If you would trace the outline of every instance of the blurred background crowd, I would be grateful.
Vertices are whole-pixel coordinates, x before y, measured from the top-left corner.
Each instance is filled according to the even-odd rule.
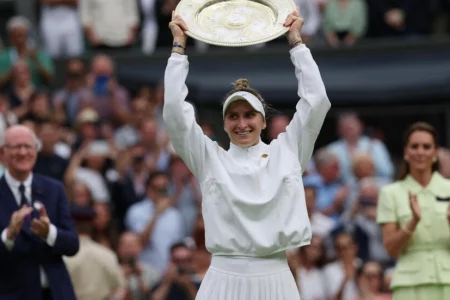
[[[118,76],[114,51],[139,51],[150,57],[158,48],[166,47],[168,57],[172,40],[167,24],[178,0],[39,0],[25,18],[15,10],[9,16],[3,13],[2,48],[0,52],[0,136],[9,125],[21,123],[35,131],[43,145],[34,171],[64,182],[70,203],[77,208],[72,211],[81,239],[81,253],[66,260],[79,299],[106,299],[111,295],[123,299],[183,300],[193,299],[210,262],[210,255],[205,248],[199,184],[171,147],[161,118],[164,99],[163,74],[154,82],[131,88]],[[307,207],[314,234],[311,245],[289,253],[289,260],[303,300],[334,299],[361,299],[363,293],[389,297],[389,282],[395,262],[388,255],[383,246],[380,229],[375,220],[378,193],[381,187],[393,181],[401,153],[393,153],[385,138],[386,132],[376,127],[366,127],[364,118],[353,111],[339,113],[328,131],[319,143],[304,178]],[[305,42],[312,47],[319,45],[327,47],[353,47],[360,40],[397,38],[416,39],[450,34],[450,2],[445,0],[297,0],[306,21],[303,32]],[[214,117],[197,117],[205,134],[227,148],[228,141],[221,138],[219,113]],[[269,142],[286,129],[291,116],[280,112],[271,117],[263,140]],[[439,155],[442,175],[450,179],[450,150],[441,147]],[[191,40],[193,52],[201,53],[210,50],[211,46]],[[282,41],[276,40],[254,48],[265,48]],[[194,96],[190,101],[200,109]],[[0,176],[3,171],[0,158]],[[219,125],[211,123],[214,118]]]

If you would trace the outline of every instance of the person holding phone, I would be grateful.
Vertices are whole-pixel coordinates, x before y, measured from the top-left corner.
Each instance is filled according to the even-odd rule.
[[[426,123],[419,122],[410,126],[405,133],[404,146],[404,159],[401,167],[398,181],[382,188],[379,196],[377,212],[377,221],[381,224],[384,244],[388,253],[393,257],[398,259],[391,285],[393,292],[393,300],[450,299],[450,180],[444,178],[438,173],[437,144],[437,133],[435,128]]]
[[[87,84],[89,91],[81,100],[81,106],[91,106],[98,114],[101,121],[109,121],[114,123],[114,125],[120,125],[125,123],[128,121],[129,113],[129,95],[125,88],[118,83],[116,76],[115,63],[111,57],[103,54],[98,54],[92,59],[90,72],[87,76]]]
[[[303,171],[307,169],[315,143],[326,115],[331,106],[318,68],[309,50],[303,42],[300,33],[304,22],[298,8],[287,16],[284,26],[289,28],[286,37],[290,46],[290,56],[298,83],[297,95],[301,98],[296,105],[296,112],[286,130],[268,145],[261,141],[261,132],[266,128],[267,104],[259,93],[250,87],[247,79],[240,79],[235,82],[235,88],[226,95],[222,113],[224,128],[230,139],[230,148],[227,152],[221,146],[204,135],[202,128],[196,123],[195,112],[191,104],[185,101],[188,91],[185,83],[189,68],[188,58],[184,53],[187,40],[187,26],[181,17],[174,14],[169,26],[174,39],[172,51],[165,73],[165,80],[163,118],[173,146],[200,183],[203,197],[202,207],[206,236],[206,247],[212,254],[211,266],[203,280],[196,299],[247,300],[300,300],[299,292],[287,261],[286,250],[300,247],[309,244],[312,236],[310,222],[308,217],[302,180]]]

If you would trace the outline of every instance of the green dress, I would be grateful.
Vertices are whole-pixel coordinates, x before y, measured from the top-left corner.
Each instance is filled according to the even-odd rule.
[[[407,246],[398,259],[391,285],[394,300],[443,300],[450,299],[450,227],[446,215],[449,203],[443,199],[450,197],[450,180],[444,178],[436,171],[427,187],[422,187],[410,176],[385,187],[381,190],[378,202],[377,215],[377,223],[397,223],[400,229],[412,218],[412,214],[409,203],[408,191],[416,194],[422,213],[422,217]]]

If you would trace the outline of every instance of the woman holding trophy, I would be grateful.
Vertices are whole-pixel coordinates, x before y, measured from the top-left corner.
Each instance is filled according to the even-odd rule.
[[[299,300],[300,296],[286,259],[286,250],[310,244],[311,230],[306,208],[301,174],[307,167],[317,138],[330,105],[318,68],[309,50],[303,43],[300,34],[303,22],[298,9],[288,15],[283,25],[289,29],[286,34],[290,49],[290,55],[298,82],[298,95],[300,99],[296,106],[296,112],[285,132],[268,145],[262,142],[260,136],[262,130],[266,128],[267,105],[259,93],[250,87],[246,79],[237,80],[234,89],[226,97],[223,107],[224,128],[231,141],[229,151],[225,150],[204,135],[196,121],[193,106],[184,101],[188,93],[185,83],[188,72],[188,57],[184,54],[188,28],[183,19],[174,13],[169,25],[174,39],[172,51],[165,73],[165,98],[163,115],[170,138],[174,148],[200,182],[203,196],[202,208],[205,225],[206,247],[213,255],[211,264],[197,295],[197,300]]]

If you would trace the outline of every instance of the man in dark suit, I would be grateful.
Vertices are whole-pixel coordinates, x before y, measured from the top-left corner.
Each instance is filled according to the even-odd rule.
[[[62,257],[75,255],[79,248],[79,241],[70,213],[68,204],[62,184],[47,177],[32,173],[40,143],[33,132],[25,126],[18,125],[9,128],[4,134],[4,142],[0,144],[7,167],[5,174],[0,180],[0,228],[1,232],[0,251],[0,300],[44,300],[53,299],[76,300],[71,281]]]

